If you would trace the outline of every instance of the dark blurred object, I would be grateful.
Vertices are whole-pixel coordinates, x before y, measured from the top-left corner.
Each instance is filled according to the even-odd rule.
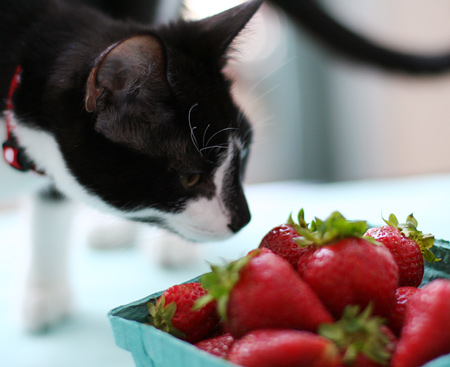
[[[92,6],[115,18],[124,20],[129,19],[133,19],[137,21],[147,23],[157,21],[158,9],[160,3],[163,3],[163,0],[70,0],[70,1]]]
[[[299,25],[322,42],[329,48],[343,55],[348,58],[390,71],[413,74],[438,74],[450,71],[450,52],[446,49],[433,55],[408,53],[376,43],[336,20],[328,11],[323,2],[316,0],[270,0],[281,9]]]

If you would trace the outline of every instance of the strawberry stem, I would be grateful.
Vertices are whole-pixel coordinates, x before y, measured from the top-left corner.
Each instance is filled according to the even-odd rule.
[[[303,226],[296,229],[301,236],[293,240],[302,247],[314,245],[317,246],[324,246],[338,241],[344,238],[355,237],[361,238],[367,229],[367,221],[349,221],[339,212],[335,211],[327,218],[323,221],[316,217],[308,227]]]
[[[400,224],[397,218],[394,214],[390,214],[388,220],[383,219],[385,223],[389,226],[396,228],[401,232],[404,237],[411,239],[418,244],[425,260],[430,263],[440,261],[440,259],[435,256],[431,250],[434,244],[435,239],[433,235],[429,233],[425,234],[417,229],[418,223],[414,217],[411,213],[406,219],[406,223]]]
[[[290,215],[287,221],[287,224],[290,225],[296,229],[298,233],[298,229],[308,229],[308,224],[305,220],[304,215],[304,210],[303,208],[299,211],[298,218],[298,223],[295,222],[292,217],[292,212]]]
[[[174,316],[177,309],[177,304],[174,302],[169,303],[166,307],[165,303],[166,301],[164,296],[162,296],[155,302],[150,301],[147,304],[149,315],[147,318],[150,324],[158,329],[171,334],[176,337],[184,339],[185,338],[185,334],[173,326],[172,320]]]
[[[360,307],[356,305],[350,305],[345,308],[341,319],[333,323],[324,323],[319,326],[318,333],[323,336],[334,342],[344,354],[343,359],[344,363],[350,365],[354,362],[359,354],[363,354],[369,359],[382,365],[386,365],[392,355],[387,351],[387,347],[390,341],[386,334],[380,329],[386,320],[377,316],[371,316],[373,307],[371,302],[360,314]]]
[[[227,321],[227,308],[230,292],[239,279],[240,270],[254,257],[260,254],[261,250],[257,249],[248,254],[248,255],[237,260],[223,265],[211,265],[211,272],[203,275],[200,280],[201,285],[209,292],[204,296],[199,298],[195,303],[193,309],[195,310],[202,307],[213,300],[217,300],[217,310],[219,315],[223,320]]]

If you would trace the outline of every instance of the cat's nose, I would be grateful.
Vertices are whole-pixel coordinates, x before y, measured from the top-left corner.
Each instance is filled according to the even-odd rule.
[[[228,228],[235,234],[250,222],[251,216],[249,208],[243,189],[242,185],[240,181],[240,176],[237,174],[234,175],[234,180],[230,182],[226,180],[223,189],[225,194],[226,200],[225,198],[224,203],[229,212],[230,217],[231,219]]]
[[[251,216],[248,206],[244,198],[244,201],[238,211],[234,212],[234,215],[232,215],[231,222],[228,226],[234,234],[235,233],[236,233],[244,227],[250,222]]]
[[[251,218],[250,213],[247,214],[249,215],[243,218],[239,217],[235,219],[233,218],[232,222],[229,225],[228,223],[228,227],[233,231],[231,232],[236,233],[248,224]]]

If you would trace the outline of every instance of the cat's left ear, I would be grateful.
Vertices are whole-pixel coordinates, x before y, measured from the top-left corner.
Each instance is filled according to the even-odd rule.
[[[197,23],[202,32],[203,37],[207,38],[204,44],[210,44],[217,53],[215,56],[220,59],[225,57],[226,53],[236,36],[240,33],[256,12],[264,1],[265,0],[251,0],[218,14],[198,21]]]
[[[161,42],[156,36],[145,34],[143,35],[136,35],[114,44],[105,50],[97,59],[95,65],[91,71],[88,80],[86,90],[85,107],[88,112],[93,112],[97,109],[100,96],[106,92],[111,96],[117,99],[122,95],[126,94],[134,89],[145,80],[150,78],[157,82],[165,82],[165,59],[164,50]]]

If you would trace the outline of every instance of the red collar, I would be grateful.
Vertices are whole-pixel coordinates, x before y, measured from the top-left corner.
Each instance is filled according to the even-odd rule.
[[[27,157],[24,150],[20,145],[13,133],[16,127],[14,120],[12,118],[12,114],[14,110],[13,97],[14,93],[20,85],[20,79],[22,70],[21,66],[18,66],[11,82],[9,90],[5,115],[7,134],[7,139],[3,144],[3,156],[5,160],[11,167],[24,172],[31,170],[42,175],[42,172],[38,171],[33,163]]]

